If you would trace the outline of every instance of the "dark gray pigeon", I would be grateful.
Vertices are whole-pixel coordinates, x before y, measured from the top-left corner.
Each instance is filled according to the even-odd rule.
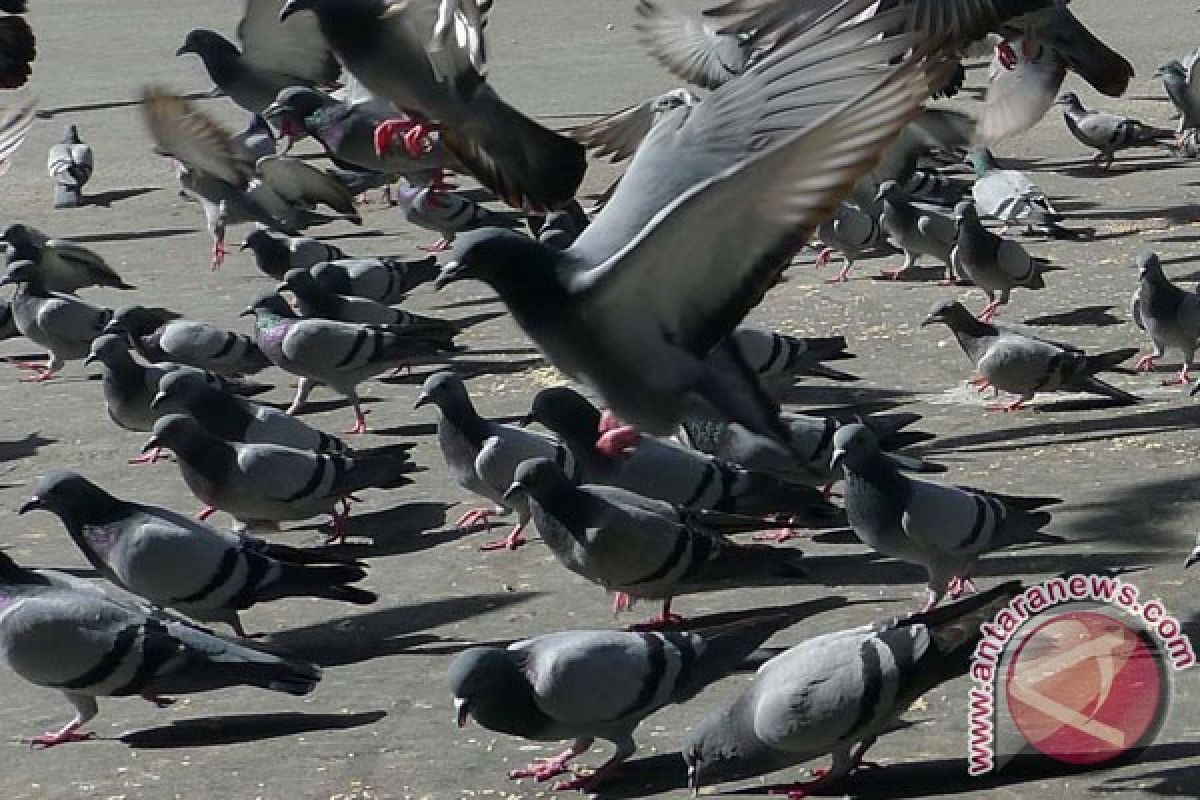
[[[1183,363],[1177,378],[1167,381],[1167,385],[1190,383],[1189,372],[1200,337],[1200,294],[1179,288],[1165,276],[1158,256],[1154,253],[1144,253],[1137,256],[1138,287],[1133,294],[1130,311],[1135,324],[1150,335],[1154,345],[1153,352],[1139,359],[1134,367],[1140,372],[1154,369],[1157,360],[1163,357],[1170,346],[1179,349],[1183,356]]]
[[[392,257],[353,259],[343,259],[315,265],[310,270],[319,283],[331,291],[339,294],[359,296],[389,305],[397,304],[406,299],[408,293],[417,287],[434,280],[440,268],[434,255],[414,260]]]
[[[256,604],[291,597],[319,597],[366,606],[378,599],[374,593],[349,585],[364,579],[367,571],[357,564],[328,561],[295,549],[220,531],[163,508],[120,500],[75,472],[54,472],[37,479],[32,498],[18,509],[21,514],[40,508],[58,516],[71,537],[92,566],[111,582],[159,607],[173,608],[198,621],[227,623],[239,637],[247,637],[238,614]]]
[[[1021,497],[1004,495],[973,488],[931,483],[906,475],[882,453],[874,434],[860,423],[840,427],[834,435],[833,468],[845,467],[844,502],[849,523],[860,540],[880,554],[924,567],[929,572],[927,610],[935,606],[949,589],[952,598],[973,587],[970,577],[981,555],[1018,543],[1060,541],[1039,532],[1052,518],[1041,507],[1061,502],[1058,498]]]
[[[366,416],[361,407],[357,391],[358,384],[397,367],[413,364],[452,349],[452,337],[446,335],[444,324],[430,328],[415,324],[402,327],[345,323],[322,319],[299,319],[281,295],[271,291],[260,296],[241,314],[255,317],[256,342],[267,357],[278,367],[301,378],[288,413],[297,413],[307,401],[308,395],[317,384],[325,385],[352,401],[356,424],[346,432],[358,434],[366,431]]]
[[[933,210],[918,208],[904,195],[896,181],[885,181],[880,187],[875,199],[880,207],[879,223],[888,241],[904,254],[904,263],[898,268],[885,271],[885,275],[895,280],[917,263],[920,256],[930,256],[943,264],[946,270],[946,283],[952,285],[956,278],[950,256],[955,244],[955,221]]]
[[[502,297],[518,324],[560,371],[596,389],[618,418],[651,434],[669,435],[683,417],[701,408],[786,443],[777,408],[744,365],[734,381],[704,360],[762,298],[788,264],[916,109],[929,87],[923,64],[883,66],[915,45],[915,37],[875,38],[899,17],[885,14],[860,23],[848,24],[867,4],[852,0],[692,108],[678,107],[650,131],[607,206],[569,249],[557,252],[517,233],[491,229],[462,234],[436,285],[474,278],[488,284]],[[807,68],[820,62],[821,79],[815,82]],[[850,143],[853,152],[827,159]],[[862,68],[879,57],[880,71]]]
[[[206,323],[182,319],[179,314],[162,308],[135,305],[118,309],[103,332],[124,335],[140,355],[149,362],[175,362],[229,377],[248,375],[262,371],[271,363],[250,337]]]
[[[427,331],[437,331],[441,326],[441,331],[448,339],[461,331],[461,327],[453,321],[414,314],[365,298],[335,293],[322,286],[308,269],[298,268],[287,271],[283,282],[277,287],[278,291],[290,290],[296,299],[295,307],[303,317],[328,319],[342,322],[392,326],[400,328],[418,326]]]
[[[201,520],[218,510],[231,514],[244,528],[263,523],[273,527],[278,521],[301,520],[329,513],[333,519],[330,541],[345,541],[351,494],[366,488],[392,488],[412,483],[406,475],[414,470],[407,447],[397,447],[369,455],[345,455],[314,452],[270,444],[251,444],[227,441],[208,432],[193,418],[178,413],[161,416],[143,450],[161,446],[174,452],[183,479],[195,496],[208,506],[198,515]]]
[[[31,261],[17,261],[10,264],[0,279],[0,285],[16,285],[17,289],[11,300],[10,305],[16,326],[25,337],[50,351],[45,362],[15,362],[19,368],[32,370],[35,374],[21,380],[39,382],[51,379],[68,361],[79,360],[87,357],[92,341],[99,335],[113,315],[112,310],[89,304],[70,294],[49,291],[45,287],[40,271]]]
[[[988,302],[978,315],[981,320],[989,323],[1001,306],[1007,305],[1012,289],[1019,287],[1034,290],[1045,288],[1040,263],[1030,256],[1019,243],[999,236],[985,228],[980,221],[974,203],[964,200],[955,209],[957,232],[951,257],[955,273],[967,278],[987,295]]]
[[[847,349],[845,336],[821,337],[808,337],[785,334],[752,325],[739,325],[730,337],[737,346],[746,365],[756,372],[765,390],[776,399],[782,399],[800,377],[817,377],[840,381],[856,380],[855,376],[829,367],[824,362],[856,358]]]
[[[568,469],[574,470],[569,452],[565,446],[546,436],[515,426],[493,422],[479,416],[460,377],[453,372],[441,371],[426,379],[415,407],[433,404],[438,412],[437,433],[439,446],[450,475],[459,486],[489,502],[493,505],[469,510],[458,519],[457,526],[464,528],[483,522],[490,527],[492,516],[515,511],[519,519],[506,539],[485,544],[482,549],[515,549],[524,543],[523,531],[530,520],[530,510],[524,496],[504,497],[521,462],[534,458],[549,458]]]
[[[46,288],[51,291],[73,293],[79,289],[91,286],[99,286],[131,291],[135,287],[125,282],[104,260],[101,256],[89,249],[65,239],[53,239],[30,225],[22,223],[12,223],[0,235],[0,241],[6,246],[8,263],[24,260],[34,263],[41,274]]]
[[[323,262],[346,258],[346,254],[337,246],[309,237],[296,237],[277,234],[262,228],[257,228],[246,236],[241,249],[250,249],[259,270],[268,276],[280,281],[290,269],[301,268],[306,269]]]
[[[662,612],[639,627],[659,627],[677,624],[684,618],[671,611],[672,599],[678,595],[748,586],[787,585],[807,580],[799,553],[764,545],[738,545],[721,534],[760,530],[769,525],[760,519],[687,509],[612,486],[576,485],[559,466],[549,459],[532,459],[519,466],[505,498],[525,495],[541,538],[564,567],[614,594],[613,612],[628,610],[637,599],[662,600]]]
[[[1067,92],[1058,98],[1057,104],[1063,107],[1063,116],[1068,129],[1080,143],[1098,151],[1093,161],[1103,169],[1109,169],[1114,162],[1118,151],[1127,148],[1164,145],[1171,142],[1175,135],[1173,131],[1148,125],[1136,119],[1100,111],[1088,111],[1074,92]]]
[[[502,647],[473,647],[455,656],[447,675],[460,728],[471,718],[486,729],[534,741],[572,740],[570,748],[554,758],[542,759],[508,774],[511,779],[532,777],[544,782],[570,771],[570,762],[587,752],[596,738],[612,742],[617,750],[607,762],[590,775],[557,784],[556,789],[594,790],[637,750],[632,734],[643,719],[666,705],[688,701],[708,685],[735,670],[776,631],[790,623],[787,617],[774,616],[689,632],[572,631],[547,634]]]
[[[81,141],[76,125],[67,124],[62,142],[54,144],[49,148],[47,160],[47,171],[54,184],[54,205],[55,209],[77,207],[83,204],[83,188],[91,177],[94,167],[94,158],[91,146]]]
[[[681,750],[687,769],[689,786],[695,796],[702,787],[759,776],[830,754],[833,765],[816,779],[789,787],[788,796],[822,795],[862,763],[862,759],[877,737],[893,728],[898,718],[922,695],[940,684],[969,672],[973,651],[982,637],[981,628],[1023,590],[1020,582],[1012,581],[947,607],[810,638],[763,664],[752,681],[732,703],[714,712],[685,737]]]
[[[593,121],[569,129],[569,134],[590,150],[594,157],[617,163],[631,158],[652,128],[676,108],[698,106],[702,99],[686,88],[674,88],[636,104],[613,112]]]
[[[178,618],[108,596],[98,586],[62,573],[25,570],[0,551],[0,603],[5,607],[0,619],[0,654],[16,674],[35,685],[60,690],[77,713],[64,728],[32,737],[32,746],[47,747],[95,738],[79,730],[98,714],[97,697],[140,696],[163,708],[173,702],[167,695],[192,693],[246,685],[296,695],[306,695],[314,689],[322,674],[315,665],[274,655],[225,639]]]
[[[1039,392],[1068,391],[1092,393],[1111,398],[1119,405],[1137,404],[1138,398],[1096,377],[1096,373],[1117,370],[1120,364],[1137,353],[1137,348],[1126,348],[1090,356],[1078,347],[1044,339],[1023,331],[982,321],[974,317],[960,302],[947,300],[937,304],[923,322],[923,326],[939,322],[949,326],[963,351],[975,366],[978,377],[971,382],[981,390],[991,387],[1018,395],[1012,403],[989,406],[991,410],[1015,411],[1021,409]]]

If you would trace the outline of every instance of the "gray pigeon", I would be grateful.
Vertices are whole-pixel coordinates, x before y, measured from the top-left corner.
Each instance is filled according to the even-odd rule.
[[[572,631],[547,634],[502,647],[482,646],[464,650],[449,664],[448,677],[460,728],[471,718],[486,729],[534,741],[572,740],[570,748],[554,758],[542,759],[508,774],[510,778],[532,777],[544,782],[570,771],[570,762],[588,751],[597,737],[613,743],[617,751],[593,774],[557,784],[556,789],[595,789],[637,750],[632,734],[643,719],[668,704],[686,702],[711,683],[735,670],[777,630],[787,626],[787,617],[771,616],[724,626],[685,632]]]
[[[967,278],[985,293],[989,301],[979,314],[979,320],[990,322],[1000,307],[1008,303],[1012,289],[1019,287],[1034,290],[1045,288],[1040,263],[1031,257],[1019,243],[999,236],[985,228],[980,221],[974,205],[971,201],[964,201],[955,208],[957,231],[951,258],[955,272]]]
[[[680,751],[687,766],[688,784],[694,797],[703,786],[760,776],[830,754],[833,765],[814,780],[789,787],[789,795],[799,797],[822,794],[862,763],[864,755],[878,736],[893,728],[898,718],[922,695],[940,684],[967,673],[983,627],[1023,590],[1020,582],[1012,581],[949,606],[847,630],[831,632],[803,641],[762,665],[752,681],[732,703],[714,712],[687,735]]]
[[[0,285],[14,284],[18,287],[11,300],[11,308],[16,326],[25,337],[50,351],[45,362],[15,362],[19,368],[34,370],[35,374],[21,380],[39,382],[49,380],[69,361],[84,359],[88,354],[92,341],[99,335],[113,315],[111,310],[86,303],[73,295],[46,290],[40,271],[31,261],[18,261],[10,264],[0,279]]]
[[[1055,498],[1008,496],[972,488],[931,483],[906,475],[882,453],[873,432],[858,423],[840,427],[835,434],[832,468],[845,467],[844,503],[850,524],[859,540],[880,554],[924,567],[929,574],[927,610],[935,606],[949,589],[952,598],[973,586],[970,577],[980,556],[1010,545],[1035,541],[1059,541],[1039,532],[1050,520],[1050,513],[1035,510],[1061,501]]]
[[[1176,134],[1200,127],[1200,82],[1196,77],[1197,54],[1193,52],[1186,66],[1178,60],[1171,60],[1159,67],[1154,76],[1162,79],[1165,90],[1180,116]]]
[[[280,281],[290,269],[301,268],[306,269],[323,262],[346,258],[346,254],[338,247],[310,237],[298,237],[275,234],[266,229],[257,228],[246,236],[241,249],[251,249],[258,270],[268,276]]]
[[[1019,396],[1012,402],[988,407],[994,410],[1014,411],[1022,408],[1039,392],[1065,391],[1086,392],[1111,398],[1120,405],[1137,404],[1138,398],[1096,377],[1096,373],[1113,370],[1137,353],[1137,348],[1126,348],[1090,356],[1077,347],[1047,340],[1013,328],[977,320],[961,303],[947,300],[935,306],[922,325],[940,322],[949,327],[963,351],[975,366],[979,377],[972,381],[981,391],[990,386]]]
[[[331,291],[339,294],[359,296],[389,305],[401,303],[413,289],[436,278],[439,268],[435,256],[431,255],[413,260],[391,257],[338,260],[315,265],[310,270],[319,283]]]
[[[125,335],[140,356],[152,363],[175,362],[229,377],[248,375],[262,371],[271,363],[250,337],[206,323],[182,319],[179,314],[162,308],[135,305],[118,309],[103,332]]]
[[[295,549],[220,531],[163,508],[119,500],[75,472],[54,472],[37,479],[32,498],[18,509],[21,514],[40,508],[59,516],[66,530],[92,566],[111,582],[159,607],[173,608],[200,622],[224,622],[240,637],[247,637],[238,614],[256,604],[291,597],[319,597],[366,606],[378,599],[374,593],[348,585],[364,579],[366,571],[358,564],[328,561]]]
[[[817,230],[817,237],[823,246],[818,253],[815,264],[820,267],[828,263],[835,253],[841,254],[842,266],[837,275],[827,281],[833,283],[845,282],[855,261],[865,253],[878,247],[884,238],[877,218],[853,203],[841,202],[831,219],[821,224]]]
[[[1171,282],[1165,275],[1158,257],[1155,253],[1144,253],[1137,256],[1138,286],[1133,295],[1131,305],[1131,316],[1136,325],[1149,334],[1154,344],[1154,352],[1137,360],[1135,367],[1138,371],[1150,371],[1170,346],[1182,351],[1183,363],[1177,377],[1165,384],[1188,384],[1190,380],[1189,372],[1200,337],[1200,295],[1180,288]]]
[[[678,595],[747,586],[785,585],[806,580],[799,553],[764,545],[737,545],[721,534],[758,530],[767,526],[762,520],[687,509],[611,486],[576,485],[557,464],[547,459],[532,459],[521,464],[505,497],[525,495],[541,538],[564,567],[614,594],[614,612],[629,609],[637,599],[663,600],[662,613],[639,627],[659,627],[677,624],[684,619],[671,611],[672,598]]]
[[[366,416],[361,407],[357,391],[358,384],[397,367],[409,365],[450,349],[453,344],[443,325],[429,327],[417,324],[403,327],[354,324],[321,319],[299,319],[281,295],[271,291],[258,297],[242,314],[255,317],[256,342],[267,357],[278,367],[301,378],[288,413],[295,414],[303,407],[312,389],[318,384],[325,385],[352,401],[356,422],[346,433],[365,433]]]
[[[1058,224],[1064,217],[1053,206],[1044,192],[1031,181],[1026,174],[1017,170],[1000,169],[990,151],[985,148],[977,148],[971,152],[969,159],[975,174],[975,181],[972,187],[972,195],[978,211],[1005,224],[1000,233],[1006,233],[1010,226],[1023,225],[1027,232],[1040,231],[1057,234],[1062,230]]]
[[[506,539],[485,544],[482,549],[515,549],[525,542],[522,532],[530,519],[530,510],[524,496],[505,497],[518,465],[530,458],[549,458],[568,469],[574,469],[568,449],[549,437],[519,427],[488,421],[478,414],[460,377],[453,372],[443,371],[427,377],[415,407],[434,404],[438,414],[437,430],[438,444],[450,475],[460,487],[491,502],[492,506],[469,510],[456,523],[461,528],[484,522],[490,526],[492,516],[515,510],[519,520]]]
[[[365,456],[318,453],[270,444],[249,444],[223,440],[206,431],[196,420],[180,413],[161,416],[143,450],[161,446],[174,452],[183,479],[193,493],[207,506],[198,517],[202,520],[217,510],[226,511],[245,527],[330,514],[333,520],[330,541],[345,541],[351,494],[365,488],[392,488],[412,483],[405,475],[413,470],[407,447],[389,448],[384,452]]]
[[[408,223],[437,233],[440,238],[430,246],[421,245],[420,249],[435,253],[446,251],[458,235],[465,232],[487,227],[515,228],[519,219],[512,215],[495,212],[456,192],[441,190],[431,186],[402,186],[395,193],[396,202]]]
[[[47,160],[47,171],[54,184],[54,208],[73,208],[83,204],[83,188],[91,177],[94,167],[94,160],[92,148],[80,139],[76,125],[69,123],[66,127],[63,140],[49,148]]]
[[[51,239],[42,232],[25,223],[12,223],[0,235],[0,241],[6,246],[8,263],[23,260],[32,262],[36,265],[48,290],[57,292],[74,293],[79,289],[91,286],[99,286],[131,291],[135,287],[127,283],[96,253],[80,245],[65,239]]]
[[[414,314],[366,298],[338,294],[327,289],[319,283],[308,269],[298,268],[287,271],[283,282],[277,287],[277,291],[290,290],[296,298],[295,307],[304,318],[321,318],[344,322],[394,326],[401,328],[408,326],[418,326],[428,331],[436,331],[440,325],[446,337],[452,337],[461,331],[460,325],[452,321]]]
[[[1100,111],[1088,111],[1074,92],[1066,92],[1055,103],[1062,106],[1064,119],[1069,130],[1080,143],[1098,151],[1093,161],[1103,169],[1111,167],[1119,150],[1136,147],[1162,145],[1171,142],[1175,135],[1173,131],[1150,126],[1136,119]]]
[[[900,268],[884,271],[889,278],[896,279],[914,265],[921,256],[929,256],[941,262],[946,268],[946,283],[952,285],[956,279],[951,259],[951,252],[954,246],[955,230],[954,221],[932,210],[919,209],[906,198],[895,181],[886,181],[881,185],[875,198],[881,207],[879,223],[888,241],[904,253],[904,261]]]
[[[732,33],[720,32],[720,24],[713,24],[695,16],[663,7],[650,0],[639,0],[637,11],[640,19],[634,26],[640,36],[641,43],[658,62],[675,76],[706,89],[716,89],[745,72],[750,63],[763,55],[763,46],[752,43],[751,38]]]
[[[631,158],[652,128],[676,108],[699,106],[701,99],[686,88],[674,88],[639,103],[611,113],[591,122],[568,129],[570,135],[588,148],[596,158],[606,159],[612,163],[617,163]]]
[[[555,251],[516,233],[492,229],[463,234],[456,243],[455,260],[444,268],[437,286],[471,278],[489,284],[505,302],[517,323],[559,370],[597,390],[617,417],[652,434],[669,435],[685,415],[704,409],[786,443],[777,408],[746,369],[734,380],[704,360],[760,300],[800,249],[914,112],[929,87],[924,62],[883,67],[915,42],[906,35],[875,41],[900,15],[884,14],[860,23],[846,24],[867,5],[853,0],[794,38],[694,108],[678,108],[651,130],[605,208],[567,251]],[[824,155],[854,142],[853,152],[832,160]],[[804,67],[820,62],[820,82]],[[878,56],[882,72],[862,66]]]
[[[750,325],[739,325],[731,336],[747,366],[755,371],[767,392],[778,399],[794,386],[798,377],[820,377],[838,381],[855,380],[854,376],[829,367],[823,362],[855,358],[848,350],[845,336],[821,337],[808,337],[789,335]]]
[[[168,696],[246,685],[296,695],[307,695],[322,677],[316,665],[274,655],[225,639],[176,617],[106,595],[98,586],[62,573],[25,570],[0,551],[0,599],[5,609],[0,618],[0,653],[15,673],[34,685],[61,690],[77,714],[64,728],[31,738],[32,746],[47,747],[95,738],[79,730],[98,714],[97,697],[140,696],[162,708],[173,702]]]
[[[250,444],[272,444],[320,453],[350,454],[351,450],[342,440],[311,427],[297,417],[286,414],[273,407],[252,402],[223,390],[205,381],[201,374],[178,370],[162,377],[150,402],[151,409],[158,415],[177,413],[190,415],[209,433],[222,439]]]
[[[1052,43],[1041,41],[1030,34],[1009,39],[996,48],[989,70],[989,81],[983,110],[978,122],[978,139],[981,144],[991,147],[1030,129],[1041,120],[1053,105],[1066,76],[1067,65]]]

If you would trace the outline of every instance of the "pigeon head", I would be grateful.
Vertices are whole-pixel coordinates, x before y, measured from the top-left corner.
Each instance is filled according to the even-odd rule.
[[[66,124],[64,131],[64,143],[73,143],[77,144],[81,142],[76,124]]]
[[[101,334],[92,342],[89,353],[84,360],[85,365],[99,361],[107,365],[131,359],[129,352],[129,341],[116,333]]]
[[[269,291],[261,294],[246,308],[241,312],[240,316],[255,316],[260,318],[275,317],[281,317],[287,319],[296,319],[296,314],[283,296],[275,291]]]
[[[181,315],[164,308],[133,305],[118,309],[105,327],[102,333],[124,334],[130,337],[140,337],[150,334],[166,323],[176,319],[180,319]]]
[[[448,668],[448,684],[454,696],[457,724],[462,728],[471,716],[481,725],[491,730],[516,735],[527,735],[536,730],[537,721],[543,716],[537,709],[531,688],[517,661],[520,655],[495,647],[473,647],[457,655]]]
[[[11,262],[0,278],[0,285],[23,284],[41,285],[41,277],[36,268],[34,262],[25,260]]]
[[[78,473],[67,471],[55,471],[42,476],[35,482],[31,498],[18,509],[19,515],[35,510],[44,510],[53,513],[69,524],[103,524],[121,515],[116,513],[121,502]]]
[[[656,97],[651,105],[651,109],[656,115],[661,114],[682,106],[694,106],[699,104],[700,100],[692,92],[685,88],[676,88],[665,92]]]
[[[446,370],[431,375],[424,383],[420,394],[413,408],[418,408],[432,403],[438,406],[442,411],[453,408],[471,407],[471,402],[465,386],[460,376],[453,372]]]
[[[878,202],[885,199],[894,200],[903,198],[903,194],[898,183],[892,179],[884,182],[879,186],[875,199]]]
[[[689,787],[694,797],[702,787],[752,777],[773,771],[785,765],[755,733],[752,722],[747,718],[752,712],[749,703],[739,700],[729,707],[711,715],[687,736],[680,751],[686,764]]]
[[[287,289],[299,294],[306,294],[319,293],[321,289],[320,285],[308,270],[303,268],[294,268],[285,273],[282,283],[277,288],[277,292]]]
[[[879,445],[873,432],[863,424],[855,423],[839,427],[834,434],[830,468],[835,471],[842,465],[851,470],[855,469],[872,461],[879,452]]]
[[[210,391],[216,391],[206,383],[202,373],[185,370],[176,370],[167,374],[160,379],[157,392],[150,405],[152,410],[163,414],[180,413],[193,401],[201,398]]]
[[[284,117],[290,117],[299,122],[305,117],[323,108],[336,104],[336,100],[323,92],[309,87],[299,86],[293,86],[280,91],[276,98],[262,113],[268,119]]]
[[[1077,94],[1073,92],[1068,91],[1059,96],[1055,102],[1056,105],[1064,106],[1066,108],[1082,108],[1082,104]]]
[[[206,438],[204,431],[196,420],[190,416],[182,414],[170,414],[162,417],[155,423],[151,436],[143,446],[142,452],[145,453],[157,447],[161,447],[173,450],[187,446],[201,438]]]
[[[1136,258],[1136,263],[1139,273],[1139,277],[1151,276],[1156,277],[1163,275],[1160,259],[1155,252],[1146,252],[1139,254]]]
[[[240,55],[236,47],[221,35],[212,30],[202,29],[193,29],[186,36],[184,42],[176,51],[176,56],[187,54],[196,54],[207,61],[209,58],[236,57]]]
[[[945,324],[953,330],[961,330],[977,321],[968,309],[956,300],[945,300],[937,302],[920,326],[925,327],[939,322]]]
[[[1180,62],[1176,60],[1171,60],[1157,68],[1154,77],[1162,78],[1164,81],[1181,82],[1186,83],[1187,79],[1186,71]]]
[[[6,244],[9,250],[8,261],[25,259],[32,260],[36,258],[37,248],[28,226],[17,222],[6,227],[0,237],[0,241]]]
[[[566,475],[560,466],[550,459],[538,458],[524,461],[516,469],[513,476],[513,482],[503,496],[506,501],[515,496],[524,494],[540,501],[552,500],[565,495],[574,496],[574,485]]]
[[[530,412],[522,421],[522,425],[537,422],[560,436],[569,442],[581,441],[586,444],[591,444],[599,433],[600,413],[589,401],[577,392],[567,387],[554,387],[540,390],[532,402]]]
[[[453,260],[445,265],[433,284],[439,290],[452,283],[469,279],[479,280],[489,285],[498,292],[514,312],[527,311],[535,314],[539,308],[543,313],[565,300],[565,291],[558,279],[555,261],[557,254],[524,234],[503,228],[487,227],[464,233],[456,237]]]

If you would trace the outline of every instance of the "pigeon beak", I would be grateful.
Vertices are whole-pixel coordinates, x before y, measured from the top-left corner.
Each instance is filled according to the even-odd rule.
[[[509,487],[504,494],[502,498],[505,502],[512,500],[514,496],[524,492],[525,490],[522,484],[514,482]]]
[[[94,353],[89,353],[83,360],[82,364],[86,366],[93,363],[99,359]]]
[[[43,508],[41,499],[36,495],[20,506],[17,513],[22,515],[30,511]]]
[[[248,240],[242,242],[239,247],[239,251],[244,251],[251,246]]]
[[[190,53],[194,52],[186,43],[177,49],[175,53],[176,57]]]
[[[455,697],[454,704],[456,715],[456,723],[459,728],[465,728],[469,716],[470,710],[468,701],[464,698]]]
[[[846,455],[846,451],[841,449],[835,449],[832,453],[830,465],[830,469],[836,471],[841,465]]]
[[[421,393],[414,404],[414,409],[422,407],[431,403],[432,401],[431,397],[427,394]]]
[[[935,315],[932,314],[925,318],[922,322],[920,327],[924,328],[937,322],[941,320]]]
[[[148,439],[142,447],[141,454],[147,453],[156,448],[161,446],[157,436],[153,436]]]
[[[522,428],[527,427],[535,422],[534,413],[529,413],[522,417],[517,421],[517,425]]]
[[[239,313],[239,317],[246,317],[255,315],[255,310],[252,308],[246,308]]]

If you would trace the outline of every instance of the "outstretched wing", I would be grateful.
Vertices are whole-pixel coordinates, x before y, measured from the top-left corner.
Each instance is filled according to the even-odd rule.
[[[189,170],[211,176],[237,187],[244,188],[253,174],[250,165],[240,158],[231,132],[209,115],[197,108],[188,100],[159,87],[143,88],[142,97],[143,119],[154,141],[157,152],[171,157],[187,166]]]
[[[259,69],[294,77],[314,84],[327,85],[333,83],[340,73],[340,66],[320,32],[315,14],[295,14],[281,22],[278,16],[285,0],[245,0],[245,11],[237,29],[237,35],[242,44],[244,57]]]

